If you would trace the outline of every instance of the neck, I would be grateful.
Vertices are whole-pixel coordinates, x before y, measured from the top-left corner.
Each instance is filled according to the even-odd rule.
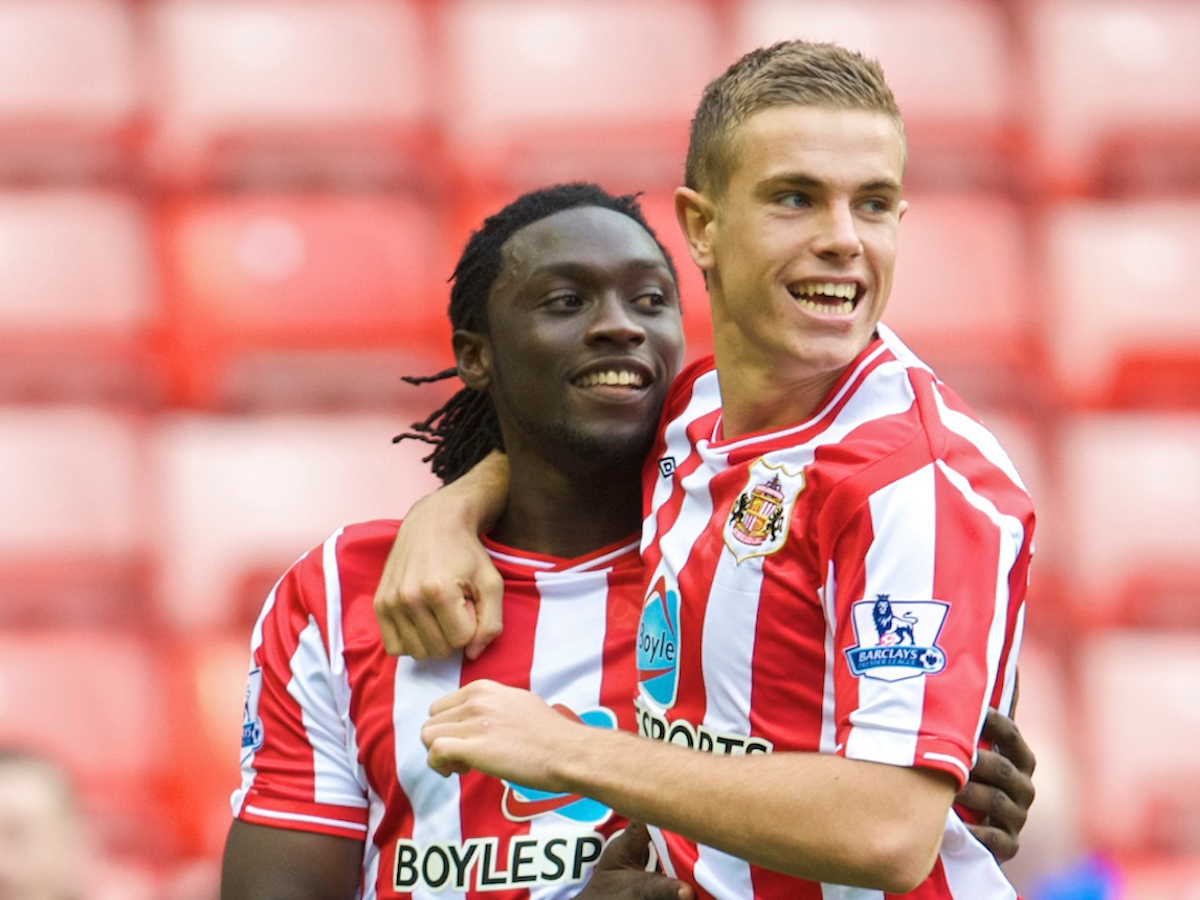
[[[639,468],[626,461],[599,468],[592,461],[578,467],[587,471],[569,471],[561,465],[550,465],[544,460],[518,460],[510,457],[510,489],[505,512],[491,533],[496,540],[515,549],[568,559],[582,556],[636,535],[641,524],[641,498]]]
[[[715,356],[722,401],[721,427],[723,440],[757,432],[775,430],[803,422],[815,414],[842,373],[838,371],[788,379],[781,378],[779,372],[748,366],[743,363],[730,364],[722,361],[722,354],[716,350]]]

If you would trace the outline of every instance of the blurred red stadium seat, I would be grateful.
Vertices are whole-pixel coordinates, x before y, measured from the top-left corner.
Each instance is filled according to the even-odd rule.
[[[0,178],[70,181],[85,178],[129,176],[136,160],[138,120],[143,110],[137,77],[138,53],[132,5],[121,0],[8,0],[0,5]]]
[[[428,444],[407,441],[393,447],[389,439],[442,404],[444,391],[412,389],[423,396],[385,414],[342,414],[230,417],[181,414],[161,417],[153,445],[156,491],[155,535],[162,576],[157,595],[163,605],[163,618],[184,635],[244,629],[247,635],[271,586],[294,560],[321,542],[343,524],[371,518],[398,518],[415,500],[439,484],[420,458],[428,454]]]
[[[1046,187],[1062,192],[1171,189],[1186,181],[1193,189],[1200,185],[1200,53],[1200,4],[1175,0],[1029,0],[1024,27],[1031,60],[1034,90],[1032,111],[1036,148]]]
[[[445,51],[443,118],[452,165],[460,178],[524,185],[586,178],[616,189],[680,183],[690,118],[703,87],[719,70],[718,22],[710,5],[679,0],[578,0],[569,4],[548,0],[449,0],[439,6]]]
[[[168,321],[166,350],[178,404],[205,408],[310,406],[383,406],[395,401],[401,374],[427,371],[452,363],[447,309],[449,293],[442,281],[448,274],[440,216],[433,206],[406,195],[341,193],[293,194],[256,192],[177,198],[166,205],[158,225]]]
[[[1115,629],[1089,637],[1080,648],[1079,680],[1085,731],[1080,762],[1084,765],[1088,792],[1079,794],[1081,821],[1092,845],[1108,848],[1116,854],[1200,852],[1200,806],[1195,788],[1200,787],[1200,760],[1194,750],[1200,741],[1200,709],[1195,702],[1196,687],[1200,684],[1200,634],[1167,629]],[[1187,896],[1174,892],[1149,896]]]
[[[1196,553],[1200,540],[1200,414],[1107,413],[1078,413],[1062,421],[1056,448],[1061,504],[1059,521],[1047,520],[1046,527],[1060,530],[1057,541],[1063,552],[1077,628],[1100,628],[1112,623],[1161,627],[1200,627],[1200,561]]]
[[[61,761],[77,779],[88,815],[96,823],[100,839],[109,851],[153,859],[168,859],[180,850],[179,835],[167,810],[176,772],[174,733],[168,720],[162,681],[162,663],[152,642],[118,629],[0,629],[0,741],[32,748]]]
[[[903,115],[911,155],[906,180],[915,187],[1012,187],[1018,174],[1023,138],[1019,113],[1020,83],[1016,75],[1018,57],[1002,5],[984,0],[907,0],[903,4],[882,0],[844,0],[835,4],[813,0],[744,0],[735,5],[737,54],[787,38],[835,41],[881,61]]]
[[[123,193],[57,188],[0,191],[0,400],[123,402],[144,406],[162,402],[165,384],[151,349],[151,338],[160,316],[147,218],[140,203]]]
[[[149,597],[152,562],[145,533],[147,490],[142,442],[142,423],[134,417],[94,407],[0,407],[0,505],[7,513],[0,520],[0,628],[21,625],[120,625],[131,628],[153,627]]]
[[[1200,202],[1173,200],[1167,201],[1079,202],[1058,205],[1045,216],[1043,241],[1051,315],[1047,333],[1054,374],[1067,400],[1072,404],[1146,408],[1200,408],[1200,292],[1192,271],[1200,253]]]
[[[155,61],[154,173],[171,184],[277,183],[281,180],[371,184],[418,181],[432,177],[429,35],[418,3],[401,0],[235,0],[217,3],[200,0],[162,0],[148,7]]]
[[[1032,292],[1029,237],[1021,207],[1006,195],[987,192],[911,193],[909,210],[902,222],[894,287],[883,321],[973,405],[1034,404],[1044,387],[1045,354],[1042,344],[1042,307]]]

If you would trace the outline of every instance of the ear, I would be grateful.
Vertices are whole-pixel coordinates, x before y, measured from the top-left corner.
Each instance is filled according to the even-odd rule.
[[[709,271],[715,266],[712,249],[712,242],[709,230],[715,215],[715,206],[709,197],[705,194],[686,187],[680,187],[675,190],[674,201],[676,216],[694,263],[702,270]]]
[[[476,332],[465,330],[457,330],[453,333],[452,341],[459,377],[468,387],[482,392],[488,389],[491,380],[492,358],[490,343],[486,336]]]

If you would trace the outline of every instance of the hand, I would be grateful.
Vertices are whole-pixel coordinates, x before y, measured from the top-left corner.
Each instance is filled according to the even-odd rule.
[[[649,833],[642,823],[630,823],[628,827],[609,842],[583,890],[576,896],[577,900],[694,900],[694,890],[686,883],[657,872],[647,871],[649,856]]]
[[[993,709],[989,708],[982,733],[983,740],[992,742],[995,751],[981,750],[969,781],[956,797],[956,802],[984,816],[982,823],[966,825],[972,834],[989,849],[999,862],[1006,862],[1018,854],[1019,837],[1035,795],[1032,777],[1037,760],[1012,720]]]
[[[502,630],[502,580],[478,538],[479,529],[487,527],[499,513],[507,482],[507,463],[502,455],[491,456],[457,481],[416,502],[407,514],[390,552],[374,598],[374,609],[385,649],[389,654],[423,659],[444,657],[461,648],[468,658],[475,659]]]
[[[595,730],[562,714],[528,691],[480,679],[436,701],[430,708],[431,717],[422,728],[422,739],[428,750],[428,765],[444,776],[453,773],[463,774],[473,769],[528,787],[546,791],[561,792],[570,790],[555,772],[555,762],[573,753],[576,742],[594,740]]]

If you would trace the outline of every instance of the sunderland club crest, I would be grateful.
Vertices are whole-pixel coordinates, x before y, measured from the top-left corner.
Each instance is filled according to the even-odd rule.
[[[750,558],[773,554],[782,547],[787,538],[789,523],[796,498],[805,485],[803,470],[791,470],[783,465],[774,465],[761,458],[751,466],[747,484],[735,500],[724,527],[724,541],[739,563]]]

